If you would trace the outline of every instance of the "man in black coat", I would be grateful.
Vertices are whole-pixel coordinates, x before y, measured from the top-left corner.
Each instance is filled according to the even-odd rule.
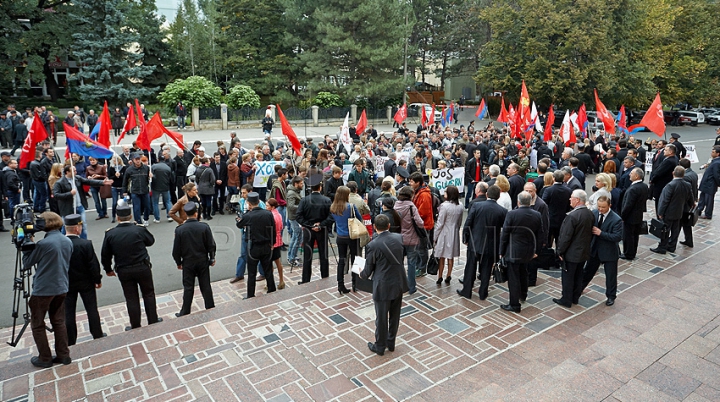
[[[714,200],[717,189],[720,185],[720,145],[714,145],[711,151],[711,162],[705,165],[707,169],[703,175],[698,187],[700,194],[699,196],[698,211],[701,215],[700,218],[705,219],[712,219],[714,207]],[[718,128],[718,132],[720,133],[720,128]]]
[[[647,209],[648,186],[643,182],[644,172],[641,168],[635,168],[630,171],[630,179],[631,183],[627,190],[623,193],[620,215],[623,220],[623,254],[619,257],[627,260],[631,260],[636,257],[641,225],[644,219],[643,214]]]
[[[565,186],[569,188],[571,191],[578,190],[582,190],[583,187],[579,179],[572,173],[575,172],[581,173],[577,169],[573,170],[569,165],[564,167],[559,170],[564,173],[564,182]]]
[[[61,217],[77,213],[81,216],[83,229],[80,235],[81,239],[87,239],[87,225],[85,219],[85,212],[88,208],[87,195],[84,190],[83,185],[87,185],[97,187],[113,183],[111,179],[98,180],[87,179],[83,177],[76,175],[73,184],[73,172],[75,168],[71,165],[68,165],[63,168],[64,177],[55,182],[52,193],[58,205],[59,213]]]
[[[499,249],[501,230],[508,211],[496,203],[500,196],[500,188],[492,185],[487,191],[487,200],[479,202],[480,196],[472,202],[463,229],[463,244],[467,245],[468,258],[466,263],[462,282],[463,286],[462,290],[455,290],[459,295],[470,299],[475,279],[479,272],[481,281],[478,293],[480,300],[485,300],[488,295],[488,290],[492,265],[496,262]],[[480,183],[478,187],[485,187],[486,183]]]
[[[668,252],[674,252],[676,247],[680,229],[680,223],[682,218],[695,204],[690,184],[683,180],[685,169],[677,165],[673,171],[673,179],[664,188],[659,198],[657,214],[659,219],[665,223],[667,229],[660,240],[660,244],[655,248],[649,249],[653,252],[661,254]]]
[[[184,290],[183,297],[183,302],[180,312],[175,315],[179,317],[190,313],[194,295],[195,279],[196,277],[203,297],[206,310],[215,307],[210,279],[210,267],[215,265],[215,258],[216,246],[211,229],[208,224],[197,220],[198,206],[195,202],[189,202],[182,208],[188,217],[185,223],[176,227],[172,255],[178,269],[182,271],[182,281]]]
[[[606,280],[606,306],[612,306],[617,295],[617,272],[619,253],[619,243],[622,237],[622,233],[623,223],[620,217],[615,212],[610,209],[611,205],[609,197],[604,196],[600,196],[597,201],[597,205],[598,209],[593,212],[595,224],[592,230],[593,238],[592,238],[590,258],[585,265],[583,272],[582,289],[586,288],[597,272],[601,263],[604,265]]]
[[[664,158],[658,167],[654,166],[649,179],[652,190],[652,195],[655,201],[656,212],[658,209],[659,199],[663,189],[673,178],[673,170],[678,165],[679,161],[676,155],[676,149],[674,145],[668,144],[664,149]]]
[[[255,192],[249,193],[246,202],[250,210],[236,218],[236,227],[244,229],[243,233],[248,243],[248,258],[247,267],[248,271],[247,292],[245,299],[251,298],[255,296],[255,287],[258,262],[262,266],[268,290],[267,294],[276,291],[276,286],[274,280],[274,275],[272,269],[272,254],[276,236],[276,230],[274,218],[272,212],[259,207],[260,200],[259,194]],[[312,247],[309,255],[312,259]]]
[[[508,212],[505,218],[500,239],[499,256],[505,260],[507,266],[509,297],[509,304],[501,305],[502,310],[517,312],[521,311],[521,302],[527,300],[528,284],[527,266],[538,254],[542,245],[540,237],[536,234],[542,231],[542,219],[539,213],[531,208],[532,195],[524,191],[518,195],[518,208]]]
[[[308,183],[311,188],[312,193],[301,200],[296,213],[296,221],[302,227],[303,235],[303,268],[302,279],[299,284],[306,283],[310,281],[312,274],[312,267],[313,245],[316,241],[319,255],[321,279],[329,276],[328,244],[328,230],[331,226],[333,219],[330,214],[330,207],[333,201],[321,194],[323,184],[322,183],[322,174],[317,174],[310,177]]]
[[[176,156],[173,160],[175,164],[175,176],[176,196],[177,200],[185,195],[183,189],[182,189],[187,182],[187,164],[184,158],[184,150],[180,148],[177,152]]]
[[[568,308],[574,304],[578,304],[582,291],[582,268],[590,256],[590,247],[593,235],[592,231],[595,221],[594,214],[586,207],[587,196],[584,190],[574,190],[569,201],[573,210],[569,212],[562,225],[557,243],[557,254],[563,262],[562,275],[562,295],[560,299],[553,298],[553,302]]]
[[[225,215],[223,210],[226,198],[225,193],[228,177],[227,163],[221,159],[221,155],[219,152],[215,152],[209,166],[215,174],[215,179],[214,192],[212,200],[212,215],[218,214]]]
[[[364,269],[360,274],[361,279],[369,279],[372,275],[373,287],[373,298],[376,314],[376,321],[375,342],[368,342],[368,348],[373,352],[382,356],[386,348],[391,352],[395,350],[396,338],[399,324],[403,293],[409,290],[405,268],[403,263],[404,253],[401,234],[389,232],[390,222],[387,216],[381,214],[375,218],[374,225],[376,236],[366,247],[366,260]]]
[[[519,193],[523,191],[525,180],[519,173],[520,168],[516,163],[512,163],[508,166],[507,171],[508,179],[510,186],[508,193],[511,199],[511,204],[513,209],[517,204],[517,197]]]
[[[696,205],[699,199],[698,194],[698,181],[699,179],[697,173],[692,169],[690,160],[686,158],[681,158],[678,164],[684,168],[685,168],[684,181],[690,184],[691,192]],[[683,218],[681,220],[681,225],[684,236],[684,241],[680,241],[679,243],[688,247],[692,248],[694,244],[692,231],[693,221],[691,214],[683,214]]]
[[[585,177],[586,173],[580,168],[580,163],[578,157],[573,157],[569,159],[569,168],[570,166],[572,176],[576,178],[580,185],[580,189],[585,190]],[[569,183],[569,185],[573,190],[577,188],[572,188],[572,185]]]
[[[589,173],[594,171],[595,167],[596,167],[590,155],[585,151],[588,151],[584,145],[585,144],[578,144],[578,152],[575,156],[578,160],[578,169],[585,175],[589,174]],[[584,181],[580,181],[584,184]],[[572,160],[571,163],[572,166]]]
[[[153,246],[155,239],[145,226],[132,224],[132,212],[130,206],[124,205],[116,208],[118,222],[117,226],[106,231],[101,252],[101,263],[108,276],[117,276],[120,281],[125,299],[130,323],[124,330],[128,331],[141,326],[141,310],[139,298],[138,286],[142,295],[148,323],[152,324],[164,321],[157,313],[156,300],[150,260],[146,247]],[[114,258],[115,264],[114,271],[112,264]]]
[[[560,229],[568,211],[571,209],[570,204],[570,198],[572,190],[563,184],[565,173],[561,170],[556,170],[553,174],[554,181],[553,185],[546,188],[543,192],[542,199],[548,207],[549,219],[549,234],[546,246],[550,247],[553,243],[557,241],[559,235]]]
[[[541,250],[544,250],[547,245],[549,233],[549,209],[547,205],[537,194],[536,186],[533,183],[529,182],[524,185],[524,191],[529,193],[531,196],[531,208],[541,214],[542,229],[536,234],[539,236],[541,245]],[[539,266],[536,264],[539,260],[535,260],[528,265],[528,286],[536,286],[537,280],[537,273]]]
[[[686,157],[686,153],[687,153],[686,149],[683,145],[679,140],[681,136],[677,133],[672,133],[669,142],[671,144],[676,147],[676,155],[681,159]]]
[[[474,157],[467,161],[465,167],[465,182],[468,183],[468,189],[466,192],[465,203],[465,207],[468,208],[469,202],[473,198],[475,185],[483,179],[482,168],[483,164],[482,159],[482,153],[480,149],[475,149],[473,155]]]
[[[96,289],[102,288],[101,279],[100,265],[91,241],[79,238],[82,228],[82,222],[79,213],[65,216],[64,221],[67,237],[71,240],[73,248],[69,266],[69,289],[65,301],[65,320],[69,346],[75,345],[77,340],[76,309],[78,294],[81,298],[88,318],[89,331],[95,340],[107,335],[102,332],[100,317],[97,306],[97,300]]]
[[[396,174],[397,165],[396,161],[397,155],[393,152],[389,154],[389,158],[384,164],[384,169],[385,177],[390,177],[394,178]]]

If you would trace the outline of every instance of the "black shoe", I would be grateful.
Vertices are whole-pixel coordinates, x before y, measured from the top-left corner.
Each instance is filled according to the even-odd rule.
[[[8,228],[7,230],[3,225],[1,228],[0,226],[0,232],[9,232]]]
[[[256,297],[254,296],[246,296],[241,300],[245,300]]]
[[[58,364],[69,365],[72,361],[70,357],[69,356],[64,358],[55,357],[52,359],[52,363]]]
[[[687,247],[693,248],[694,247],[692,243],[688,243],[687,241],[680,241],[679,243]],[[0,231],[2,231],[1,229]]]
[[[622,254],[618,257],[621,259],[627,260],[631,261],[629,260],[633,260],[636,258],[633,256],[631,257],[624,254]]]
[[[350,293],[350,290],[346,288],[344,284],[340,284],[338,287],[338,291],[341,295],[344,294]]]
[[[288,247],[286,246],[282,246],[280,247],[281,251],[288,251]]]
[[[518,300],[522,303],[525,303],[526,301],[526,297],[522,298]]]
[[[659,247],[655,248],[651,248],[650,251],[655,253],[662,254],[666,254],[666,250]]]
[[[394,352],[395,348],[395,347],[394,343],[393,345],[388,345],[387,347],[388,351],[393,352]]]
[[[445,282],[446,284],[450,284],[452,278],[450,277],[452,276],[448,276],[447,278],[446,276]]]
[[[163,318],[162,317],[158,317],[157,321],[152,324],[163,322]]]
[[[607,299],[606,304],[605,302],[606,306],[610,306],[614,305],[614,299]]]
[[[306,282],[300,281],[296,284],[301,285],[307,283],[309,282]]]
[[[368,342],[368,346],[369,350],[381,356],[385,355],[384,354],[384,350],[380,350],[376,348],[375,344],[371,342]]]
[[[458,281],[461,285],[462,284],[464,283],[463,280],[463,279],[458,279]]]
[[[48,368],[52,367],[53,363],[52,361],[47,362],[43,361],[37,356],[31,358],[31,362],[33,366],[41,368]]]
[[[212,211],[211,214],[212,216],[216,215],[217,211]]]
[[[675,249],[667,249],[666,251],[670,253],[675,253]]]
[[[552,301],[557,304],[567,308],[571,308],[572,306],[571,304],[567,304],[563,303],[560,299],[553,298]]]
[[[224,211],[221,209],[216,212],[220,214],[220,215],[224,215]]]
[[[500,305],[501,309],[512,312],[520,313],[521,311],[521,309],[519,308],[515,308],[509,305]]]
[[[124,330],[127,332],[127,331],[131,331],[133,328],[130,326],[126,326]]]
[[[214,218],[212,216],[208,215],[206,218],[206,220],[211,220]]]
[[[462,297],[464,297],[470,299],[472,298],[470,297],[468,297],[464,295],[460,289],[456,289],[456,293]]]
[[[436,281],[436,285],[441,285],[443,281],[442,277],[441,277]]]
[[[175,316],[178,317],[184,316],[186,314],[182,314],[178,312],[179,313],[175,313]]]
[[[537,286],[537,283],[535,282],[530,282],[529,281],[528,286],[531,287]]]

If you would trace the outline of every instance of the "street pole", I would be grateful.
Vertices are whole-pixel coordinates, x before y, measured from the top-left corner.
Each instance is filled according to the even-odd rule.
[[[408,55],[408,37],[407,35],[405,39],[404,58],[404,76],[403,74],[405,84],[407,84],[408,65],[407,61]],[[403,91],[403,104],[407,103],[407,91]],[[405,25],[407,29],[408,23],[408,15],[406,11],[405,20]]]

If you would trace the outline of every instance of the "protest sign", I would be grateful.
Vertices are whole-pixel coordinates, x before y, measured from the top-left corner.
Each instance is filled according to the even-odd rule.
[[[694,145],[685,145],[686,153],[686,158],[690,160],[691,163],[698,163],[699,161],[696,150]]]
[[[427,173],[430,179],[430,183],[429,185],[436,188],[444,195],[445,189],[449,186],[456,186],[460,193],[464,193],[464,179],[465,173],[464,168],[455,168],[451,169],[428,169]]]
[[[280,164],[283,168],[286,164],[282,161],[259,161],[254,164],[257,166],[253,183],[253,187],[266,187],[270,176],[275,173],[274,166]]]

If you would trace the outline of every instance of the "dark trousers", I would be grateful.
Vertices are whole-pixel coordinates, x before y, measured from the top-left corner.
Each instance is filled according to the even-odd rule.
[[[402,296],[396,299],[388,301],[374,301],[376,316],[375,345],[378,350],[384,351],[386,347],[394,348],[397,333],[399,325],[402,300]]]
[[[142,224],[142,220],[148,221],[152,207],[151,206],[150,196],[148,193],[144,194],[138,194],[132,193],[131,198],[133,206],[133,212],[136,223]]]
[[[266,198],[267,192],[268,191],[267,187],[253,187],[253,191],[257,192],[261,201],[266,202]]]
[[[55,351],[58,358],[64,358],[69,357],[69,351],[67,335],[67,331],[65,325],[65,302],[66,294],[52,296],[31,296],[29,300],[29,305],[31,312],[31,328],[34,340],[37,346],[40,360],[44,362],[51,362],[52,356],[47,337],[45,319],[46,313],[49,317],[55,338]]]
[[[606,280],[606,298],[613,300],[617,297],[617,274],[618,260],[601,262],[598,258],[592,258],[586,262],[583,272],[582,289],[585,289],[592,280],[598,270],[601,263],[604,265]]]
[[[276,286],[274,280],[274,274],[272,268],[272,248],[270,252],[263,255],[258,259],[253,257],[254,253],[253,250],[249,250],[248,256],[247,269],[248,273],[247,278],[247,298],[255,297],[255,290],[258,262],[262,267],[268,289],[266,293],[270,293],[276,291]],[[256,254],[255,257],[259,257]]]
[[[225,194],[226,186],[224,185],[217,185],[217,183],[214,187],[214,194],[212,200],[212,207],[213,211],[221,211],[223,210],[226,198]]]
[[[684,217],[682,218],[680,223],[684,236],[684,242],[688,244],[690,246],[694,246],[691,220]]]
[[[92,287],[85,290],[69,290],[65,300],[65,325],[67,330],[68,344],[71,346],[76,344],[77,338],[76,310],[78,294],[81,298],[87,314],[90,332],[94,339],[103,337],[100,318],[97,306],[96,288]]]
[[[528,288],[527,265],[526,263],[516,263],[508,262],[507,264],[509,299],[509,305],[516,309],[521,309],[520,299],[527,299]]]
[[[117,274],[120,281],[125,299],[131,326],[133,328],[137,328],[141,326],[141,310],[139,297],[141,292],[143,298],[146,315],[149,325],[158,322],[158,317],[156,307],[156,301],[151,268],[144,266],[121,269]],[[137,291],[139,286],[140,292]]]
[[[681,227],[679,218],[676,220],[663,220],[668,229],[663,236],[658,247],[663,250],[673,252],[675,251]]]
[[[33,211],[37,213],[41,213],[45,211],[46,207],[46,203],[48,199],[48,185],[46,181],[33,181],[33,184],[35,191],[33,199]]]
[[[211,194],[201,194],[200,196],[201,200],[202,210],[203,217],[206,218],[210,216],[211,215],[212,207],[212,203],[213,195]]]
[[[481,300],[485,300],[487,298],[492,266],[495,262],[494,256],[490,254],[483,254],[467,253],[473,256],[468,255],[468,262],[465,267],[463,281],[463,288],[461,292],[463,296],[470,298],[472,293],[475,279],[478,273],[480,274],[480,285],[478,295]]]
[[[562,286],[562,291],[561,304],[568,305],[577,304],[582,293],[583,287],[583,274],[582,269],[585,263],[584,261],[579,263],[564,261],[564,267],[561,274]]]
[[[328,243],[327,236],[327,228],[322,228],[316,232],[316,231],[303,227],[303,263],[302,282],[305,283],[310,281],[312,274],[312,268],[313,246],[316,241],[319,255],[321,278],[327,278],[329,274]]]
[[[556,242],[559,237],[560,229],[560,227],[550,227],[549,234],[549,238],[548,240],[547,247],[551,247],[554,241]]]
[[[181,315],[190,314],[194,295],[195,281],[197,277],[200,290],[204,300],[205,309],[215,308],[210,278],[210,271],[208,262],[197,264],[183,264],[182,273],[182,279],[184,291],[183,294],[183,303],[180,312]]]
[[[639,241],[640,232],[641,224],[635,224],[623,223],[623,245],[624,255],[628,258],[635,258],[637,252]]]
[[[337,236],[338,257],[337,276],[337,281],[339,285],[344,283],[344,278],[347,261],[348,249],[350,250],[349,264],[352,265],[358,252],[359,246],[359,240],[346,237]]]
[[[712,218],[714,207],[714,201],[715,193],[701,192],[699,196],[697,208],[700,214],[708,218]]]
[[[175,179],[175,183],[177,192],[177,196],[176,199],[179,198],[183,197],[185,194],[182,188],[186,184],[187,184],[188,180],[186,176],[176,176]]]

